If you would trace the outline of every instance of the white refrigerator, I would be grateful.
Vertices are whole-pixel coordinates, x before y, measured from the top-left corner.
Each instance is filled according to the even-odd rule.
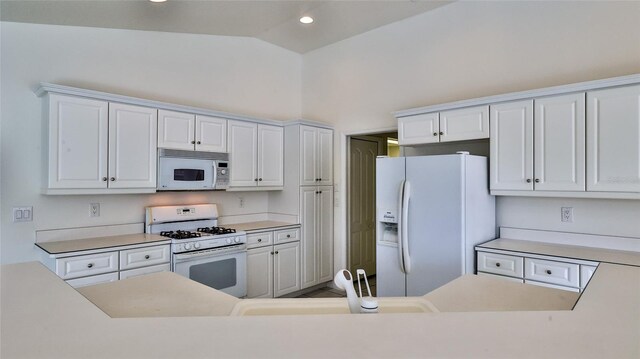
[[[478,244],[495,238],[495,198],[489,194],[487,158],[465,154],[387,158],[383,157],[377,159],[376,168],[376,247],[377,295],[382,297],[389,296],[421,296],[466,273],[475,273],[474,245]]]

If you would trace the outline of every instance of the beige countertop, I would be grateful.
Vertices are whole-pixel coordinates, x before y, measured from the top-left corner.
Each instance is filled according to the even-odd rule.
[[[240,299],[211,288],[171,272],[160,272],[113,282],[78,288],[78,291],[112,318],[143,317],[177,317],[200,316],[227,316]]]
[[[418,314],[268,316],[241,317],[221,316],[142,318],[112,318],[38,262],[3,265],[0,270],[1,285],[0,302],[1,316],[0,357],[84,358],[88,356],[125,358],[228,357],[337,357],[470,357],[539,358],[543,357],[616,358],[639,358],[640,351],[640,267],[602,263],[573,310],[562,310],[453,312]],[[462,281],[483,279],[478,278],[457,280],[460,286],[451,288],[451,294],[432,292],[432,301],[445,301],[463,287]],[[505,295],[502,290],[497,290],[495,296]],[[473,297],[474,292],[464,294]]]
[[[225,226],[233,228],[237,230],[241,230],[249,232],[251,231],[266,230],[275,230],[284,227],[300,226],[300,223],[294,223],[275,221],[258,221],[254,222],[250,222],[230,224]]]
[[[500,238],[475,246],[479,248],[513,251],[539,255],[543,255],[572,258],[586,260],[609,263],[625,264],[636,266],[640,266],[640,252],[616,250],[570,245],[553,244],[540,242]]]
[[[134,234],[100,237],[61,241],[56,241],[36,243],[36,245],[45,251],[50,254],[57,254],[71,252],[77,252],[102,249],[113,247],[117,247],[144,244],[160,244],[164,242],[168,244],[171,240],[156,234],[150,234],[141,233]]]

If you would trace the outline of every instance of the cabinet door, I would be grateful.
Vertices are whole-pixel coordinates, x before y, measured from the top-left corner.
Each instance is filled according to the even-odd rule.
[[[430,113],[398,118],[398,139],[399,145],[408,145],[432,143],[439,142],[439,134],[440,130],[439,125],[439,113]]]
[[[257,186],[257,124],[240,121],[228,121],[228,144],[230,163],[230,187]]]
[[[196,144],[195,149],[199,151],[218,152],[227,152],[227,120],[219,118],[204,116],[200,115],[196,115]]]
[[[476,139],[489,138],[489,106],[480,106],[440,112],[440,142],[467,140]]]
[[[258,125],[258,158],[257,162],[258,178],[258,186],[284,186],[284,129],[278,126]]]
[[[247,250],[247,297],[250,298],[273,298],[273,272],[274,254],[272,246],[259,248]]]
[[[48,174],[48,188],[107,188],[107,179],[108,117],[108,102],[54,94],[49,94]]]
[[[533,100],[526,100],[493,105],[490,109],[490,159],[490,174],[491,190],[533,190]]]
[[[157,144],[157,114],[158,110],[150,108],[116,103],[109,103],[109,188],[156,188]]]
[[[277,245],[273,247],[275,253],[274,260],[274,296],[277,297],[300,290],[300,242],[293,242],[291,243]]]
[[[535,190],[564,191],[585,191],[585,93],[580,93],[536,99],[535,104],[534,127],[535,131],[534,162],[534,171],[535,177],[534,184]]]
[[[318,128],[318,147],[317,152],[318,184],[321,185],[331,185],[333,182],[333,130]]]
[[[317,222],[316,208],[318,200],[318,191],[317,187],[302,187],[300,191],[301,231],[301,263],[302,267],[301,274],[301,285],[302,289],[318,284],[317,269],[317,250],[316,246],[317,230],[318,223]]]
[[[183,150],[194,150],[195,138],[194,140],[195,130],[195,115],[191,114],[165,110],[158,110],[158,139],[157,143],[159,148],[163,148]]]
[[[317,158],[318,142],[318,133],[317,128],[308,126],[300,126],[300,162],[300,185],[317,185],[319,181],[318,172]]]
[[[317,211],[316,219],[318,224],[317,234],[318,268],[318,283],[332,280],[334,275],[333,270],[333,186],[322,186],[317,189],[319,189]]]
[[[636,85],[589,92],[587,94],[587,191],[632,192],[640,192],[640,85]]]
[[[68,280],[64,281],[74,288],[78,288],[86,286],[100,284],[105,283],[114,282],[119,280],[119,272],[110,273],[92,276],[73,279]]]

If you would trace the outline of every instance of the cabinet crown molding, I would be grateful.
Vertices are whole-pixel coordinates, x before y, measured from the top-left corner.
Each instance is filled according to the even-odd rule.
[[[193,114],[210,116],[228,119],[280,126],[284,125],[282,121],[278,121],[270,119],[259,118],[208,109],[164,102],[98,91],[56,84],[41,82],[39,88],[34,92],[39,98],[49,93],[54,93],[78,96],[88,98],[106,101],[123,103],[142,106],[188,113]]]
[[[393,115],[397,118],[427,113],[481,105],[493,104],[503,102],[527,99],[536,97],[540,97],[593,90],[604,88],[621,86],[640,83],[640,74],[633,74],[631,75],[569,84],[543,88],[477,98],[457,101],[403,110],[393,112]]]

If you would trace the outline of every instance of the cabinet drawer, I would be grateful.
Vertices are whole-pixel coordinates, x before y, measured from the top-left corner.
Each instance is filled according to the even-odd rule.
[[[116,272],[118,269],[118,252],[106,252],[91,255],[68,257],[56,260],[56,274],[63,279],[69,279],[94,275],[111,272]]]
[[[275,244],[287,243],[289,242],[298,241],[300,238],[299,232],[299,228],[293,228],[295,229],[291,229],[275,231]]]
[[[109,273],[81,278],[66,280],[68,284],[75,288],[77,288],[85,286],[105,283],[117,281],[119,279],[117,271],[112,273]]]
[[[597,267],[598,266],[581,265],[580,268],[580,288],[584,289],[587,285],[589,281],[594,273]]]
[[[164,263],[168,263],[170,260],[170,245],[162,245],[160,246],[146,247],[120,251],[120,270],[124,270],[154,265]]]
[[[480,272],[484,272],[497,274],[512,277],[516,277],[523,278],[523,258],[521,257],[485,252],[478,252],[477,257],[478,260],[477,265],[477,270]]]
[[[577,287],[579,286],[579,265],[575,264],[537,259],[525,258],[525,279],[564,286]]]
[[[139,268],[122,271],[120,273],[120,279],[124,279],[128,278],[142,275],[147,274],[159,272],[169,272],[171,268],[169,263],[168,263],[158,265]]]
[[[267,232],[253,233],[247,235],[247,248],[255,248],[273,244],[273,234],[272,230]]]

